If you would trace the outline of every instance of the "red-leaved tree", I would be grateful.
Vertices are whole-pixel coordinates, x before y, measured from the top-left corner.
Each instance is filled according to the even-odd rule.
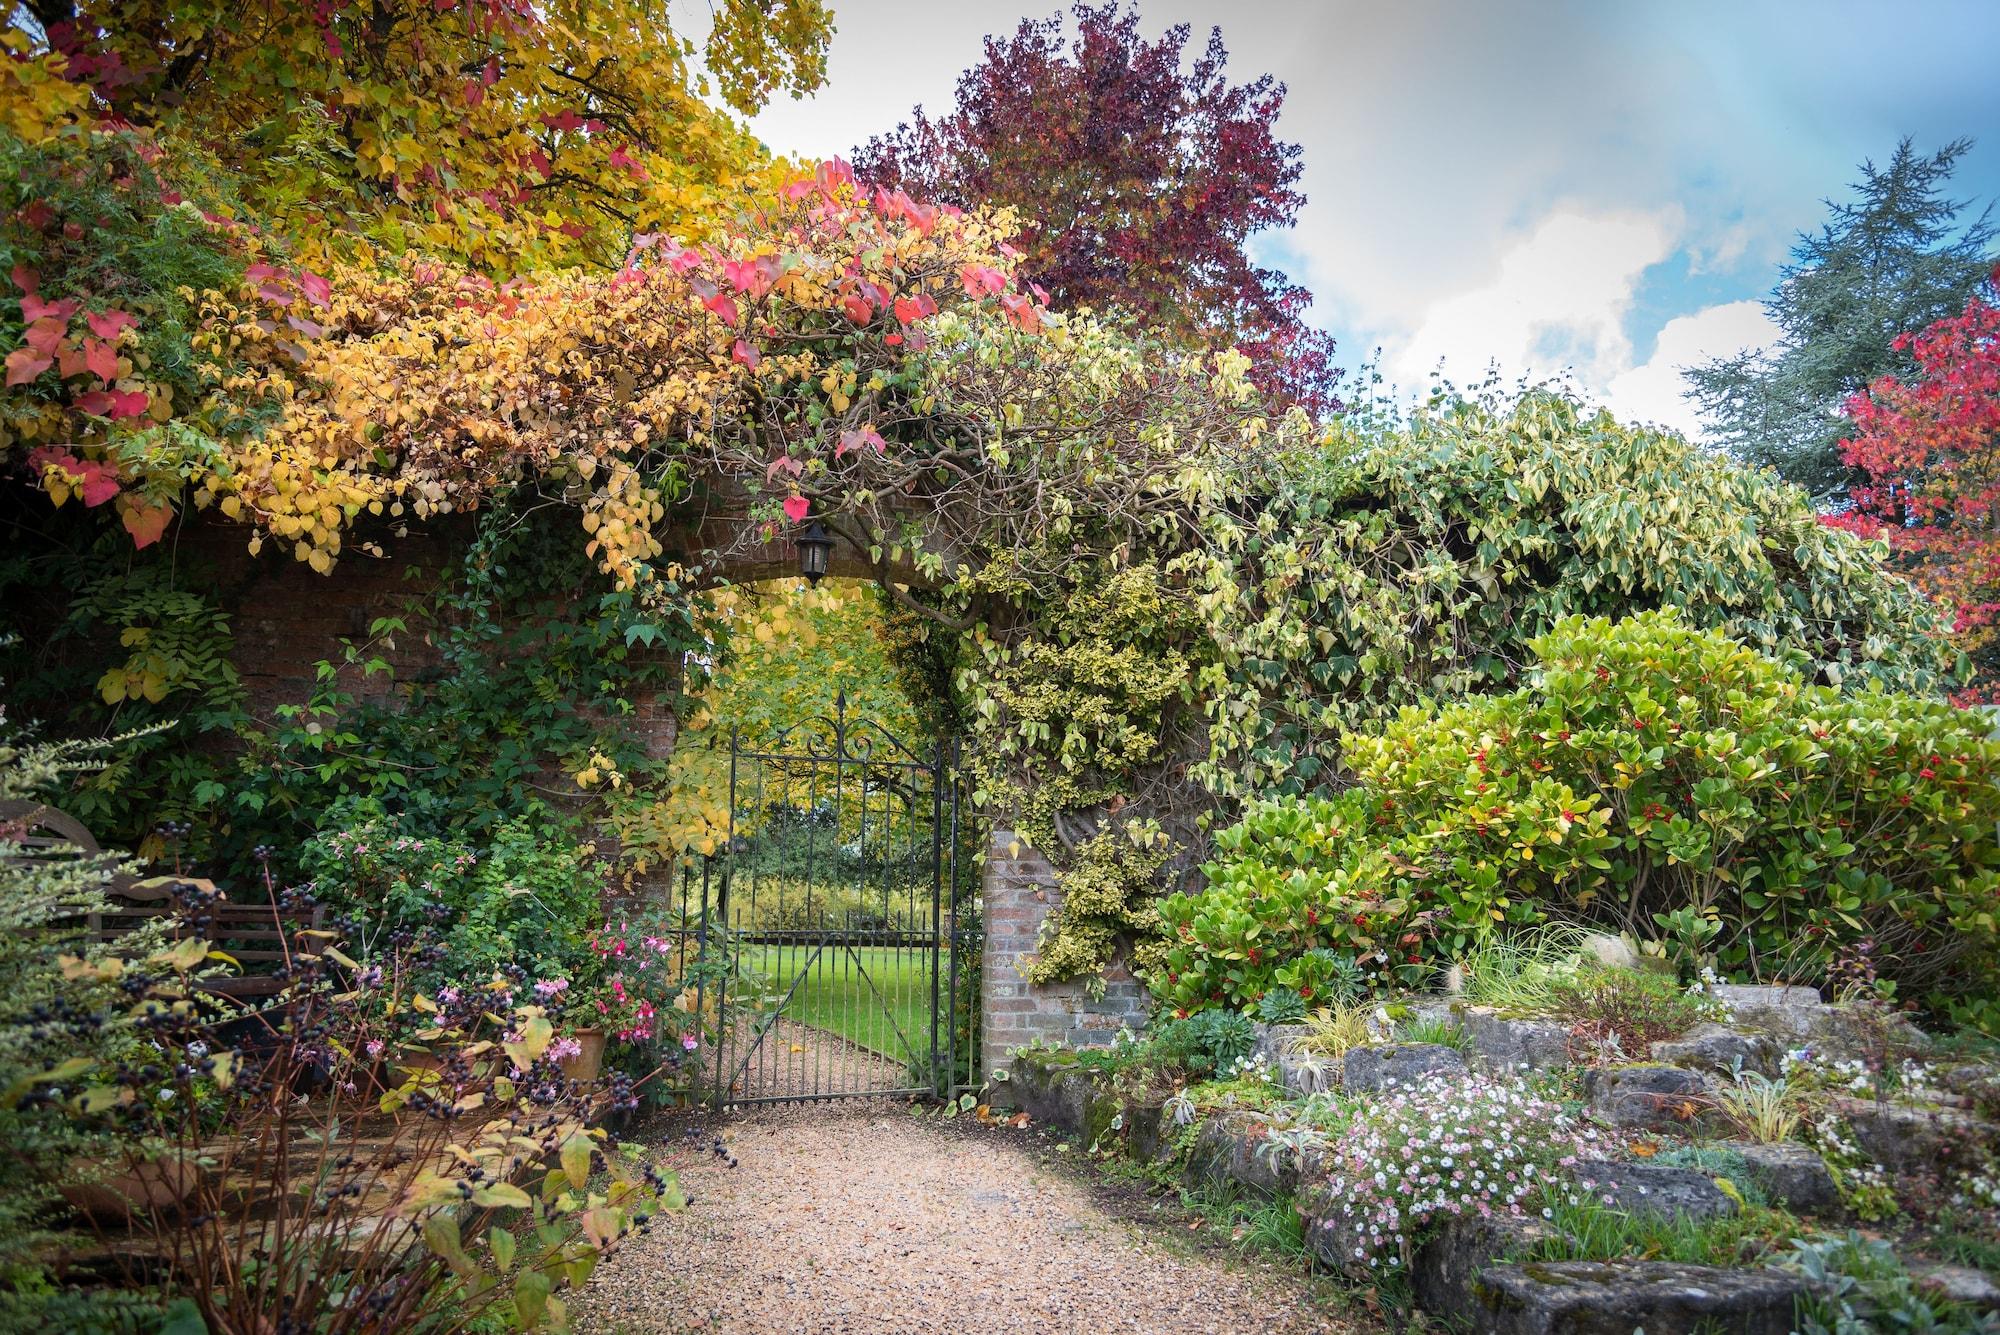
[[[918,107],[909,121],[855,150],[855,171],[865,182],[959,205],[1011,205],[1020,212],[1023,273],[1042,286],[1057,309],[1119,309],[1166,335],[1214,345],[1235,344],[1256,361],[1258,382],[1274,397],[1320,415],[1338,407],[1332,338],[1303,320],[1312,295],[1281,272],[1252,263],[1244,247],[1253,232],[1291,226],[1305,198],[1298,190],[1301,150],[1272,132],[1287,90],[1268,75],[1234,86],[1224,75],[1227,53],[1216,29],[1199,57],[1183,68],[1189,26],[1176,25],[1153,43],[1141,37],[1137,13],[1114,5],[1075,7],[1076,34],[1066,40],[1063,19],[1024,20],[1012,37],[988,37],[983,62],[960,76],[955,110],[935,120]]]
[[[1963,312],[1895,341],[1917,363],[1911,378],[1882,377],[1846,404],[1855,432],[1844,444],[1846,462],[1866,472],[1868,483],[1852,491],[1853,507],[1828,521],[1871,537],[1884,537],[1913,580],[1954,614],[1956,630],[1977,671],[1964,699],[1967,703],[2000,701],[2000,310],[1991,292],[1971,298]],[[1991,284],[2000,289],[2000,268],[1995,269]]]

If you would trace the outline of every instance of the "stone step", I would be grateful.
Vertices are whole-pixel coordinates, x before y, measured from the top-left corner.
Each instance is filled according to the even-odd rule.
[[[1772,1270],[1730,1269],[1652,1261],[1569,1261],[1495,1265],[1484,1269],[1477,1283],[1475,1328],[1491,1335],[1611,1335],[1643,1330],[1648,1335],[1788,1335],[1793,1330],[1795,1305],[1805,1286],[1799,1276]]]

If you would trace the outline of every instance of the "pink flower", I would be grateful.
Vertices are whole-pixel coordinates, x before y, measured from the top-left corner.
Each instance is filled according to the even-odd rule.
[[[385,1049],[385,1043],[379,1039],[373,1039],[366,1042],[366,1051],[371,1058],[379,1058]]]
[[[683,1048],[690,1052],[695,1051],[699,1046],[699,1041],[693,1033],[683,1034],[681,1041]]]

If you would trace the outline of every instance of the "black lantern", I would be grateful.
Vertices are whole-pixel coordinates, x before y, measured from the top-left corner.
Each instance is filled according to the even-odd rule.
[[[796,539],[801,573],[810,583],[815,584],[827,574],[829,556],[834,543],[820,523],[816,520]]]

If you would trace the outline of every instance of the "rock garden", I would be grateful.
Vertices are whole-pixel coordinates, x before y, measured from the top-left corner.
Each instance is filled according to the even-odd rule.
[[[1460,993],[1337,1000],[1292,1023],[1270,1024],[1214,1010],[1102,1048],[1037,1047],[1016,1052],[1005,1092],[1034,1118],[1067,1129],[1097,1155],[1134,1160],[1159,1181],[1284,1204],[1314,1265],[1454,1328],[1499,1332],[1986,1330],[2000,1325],[2000,1057],[1935,1039],[1873,1000],[1826,1001],[1813,987],[1712,984],[1683,990],[1668,974],[1550,947],[1488,979],[1475,960]]]

